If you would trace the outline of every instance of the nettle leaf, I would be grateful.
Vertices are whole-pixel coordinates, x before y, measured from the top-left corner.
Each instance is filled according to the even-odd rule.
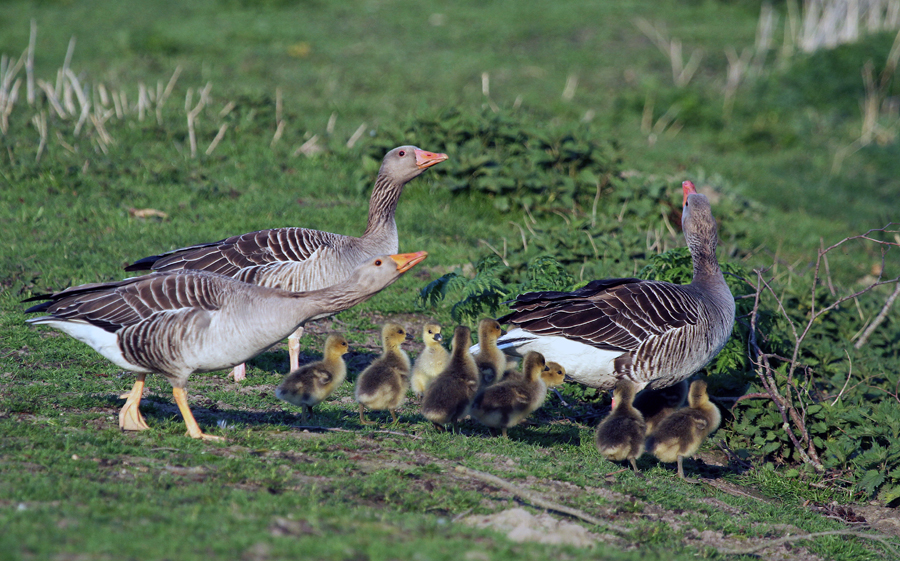
[[[885,476],[883,472],[875,470],[867,470],[857,483],[857,486],[868,495],[874,495],[879,486],[885,482]]]
[[[884,485],[878,494],[878,499],[884,503],[889,504],[895,501],[900,498],[900,485],[891,485],[887,484],[889,485]]]

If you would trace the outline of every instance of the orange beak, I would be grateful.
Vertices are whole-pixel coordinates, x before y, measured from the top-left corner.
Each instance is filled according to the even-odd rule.
[[[684,197],[683,200],[683,206],[686,204],[688,196],[692,194],[696,194],[697,192],[695,186],[692,182],[688,180],[682,183]]]
[[[422,261],[427,257],[428,253],[424,251],[413,253],[391,255],[390,257],[397,265],[398,272],[403,273],[407,271]]]
[[[416,164],[418,169],[423,170],[436,164],[444,161],[448,159],[448,155],[443,153],[435,153],[422,150],[416,148],[414,151],[416,159]]]

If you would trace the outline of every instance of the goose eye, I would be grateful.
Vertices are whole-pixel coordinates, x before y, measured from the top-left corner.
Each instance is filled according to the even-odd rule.
[[[375,266],[380,266],[382,265],[382,261],[379,259],[375,261]]]
[[[398,152],[398,154],[400,157],[404,157],[406,155],[406,151],[402,150]]]

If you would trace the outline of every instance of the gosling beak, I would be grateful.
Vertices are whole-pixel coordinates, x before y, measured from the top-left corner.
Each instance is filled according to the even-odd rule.
[[[433,338],[434,340],[439,342],[443,340],[441,333],[436,333]]]
[[[403,273],[407,271],[422,261],[427,257],[428,253],[424,251],[404,254],[397,254],[388,256],[397,264],[398,272]]]
[[[695,186],[690,180],[682,182],[683,192],[683,206],[687,204],[687,199],[689,195],[693,194],[697,194]]]
[[[435,153],[426,151],[416,148],[414,150],[417,168],[420,170],[428,169],[427,168],[444,161],[448,159],[448,155],[443,153]]]

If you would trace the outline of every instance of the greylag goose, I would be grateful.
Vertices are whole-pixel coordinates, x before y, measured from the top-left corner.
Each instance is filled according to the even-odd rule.
[[[302,423],[306,424],[312,407],[327,398],[338,387],[346,380],[346,364],[342,356],[349,351],[349,345],[347,339],[341,335],[331,333],[326,339],[324,351],[322,360],[309,363],[296,370],[288,373],[276,389],[276,397],[288,403],[302,407]]]
[[[678,476],[689,483],[697,481],[685,478],[682,463],[683,457],[693,455],[707,436],[718,428],[721,421],[721,414],[716,406],[709,401],[706,382],[697,380],[691,383],[688,395],[688,407],[680,409],[662,420],[646,440],[646,449],[663,462],[670,463],[677,461]]]
[[[585,385],[610,390],[621,377],[631,380],[637,389],[666,387],[687,378],[708,363],[725,345],[732,332],[735,310],[734,300],[716,260],[717,228],[707,197],[696,192],[693,183],[685,180],[682,226],[693,261],[693,278],[690,284],[682,285],[631,278],[596,280],[573,292],[536,292],[519,295],[510,305],[513,311],[498,320],[516,326],[498,340],[499,348],[507,353],[521,355],[533,350],[565,366],[570,378]]]
[[[359,404],[359,412],[360,422],[365,425],[374,423],[365,419],[365,407],[375,410],[389,410],[395,424],[398,420],[396,410],[404,401],[409,387],[410,367],[410,360],[407,354],[400,346],[406,339],[407,333],[403,327],[395,323],[386,323],[382,329],[382,337],[383,353],[361,372],[357,380],[355,391],[355,397]]]
[[[635,473],[639,473],[636,463],[636,458],[641,456],[644,450],[645,440],[647,431],[643,415],[632,405],[635,397],[635,385],[626,379],[620,379],[615,385],[612,409],[609,415],[598,425],[595,439],[598,450],[607,460],[620,461],[628,460]]]
[[[441,326],[434,324],[426,324],[423,329],[423,340],[426,346],[416,359],[412,369],[411,388],[416,396],[421,397],[427,387],[444,369],[449,361],[449,353],[441,344],[442,339]]]
[[[468,349],[471,339],[470,329],[464,326],[457,326],[454,331],[450,360],[442,373],[430,384],[425,393],[421,407],[422,414],[438,428],[443,430],[443,425],[457,422],[466,416],[479,387],[480,376],[474,360]]]
[[[371,194],[367,226],[361,238],[296,227],[268,229],[231,237],[217,242],[200,244],[141,259],[126,267],[125,271],[195,269],[219,273],[253,284],[292,291],[308,291],[326,287],[346,279],[360,263],[378,255],[396,254],[399,247],[395,211],[404,186],[427,169],[447,159],[447,154],[427,152],[414,146],[399,146],[385,155]],[[290,372],[298,368],[299,340],[302,335],[302,327],[288,337]],[[242,362],[234,368],[233,375],[236,381],[245,379],[245,366]]]
[[[471,409],[472,416],[488,427],[501,429],[501,436],[507,438],[507,428],[517,425],[534,411],[541,407],[546,398],[548,386],[561,384],[564,377],[557,371],[552,372],[546,368],[544,357],[539,353],[531,351],[524,358],[522,374],[490,386],[476,396]]]
[[[633,406],[643,415],[647,433],[652,432],[656,425],[669,415],[683,406],[687,396],[689,384],[687,380],[683,380],[669,387],[657,389],[646,388],[635,396]]]
[[[481,319],[478,326],[479,345],[479,352],[473,356],[481,378],[482,387],[486,387],[500,380],[505,372],[507,363],[505,355],[497,346],[497,341],[503,333],[501,326],[495,319],[489,318]]]
[[[347,280],[327,288],[306,292],[292,292],[247,284],[216,273],[186,270],[158,273],[117,282],[89,284],[73,287],[55,294],[36,296],[27,300],[49,300],[29,308],[26,313],[45,312],[49,315],[28,319],[28,323],[56,328],[89,345],[117,366],[138,373],[137,380],[119,416],[120,427],[127,430],[142,430],[148,428],[138,409],[146,373],[155,372],[164,375],[173,387],[173,395],[192,438],[218,439],[202,432],[188,407],[185,388],[190,374],[229,368],[258,354],[285,337],[309,319],[350,308],[386,287],[427,256],[426,252],[408,254],[376,257],[361,264]]]

